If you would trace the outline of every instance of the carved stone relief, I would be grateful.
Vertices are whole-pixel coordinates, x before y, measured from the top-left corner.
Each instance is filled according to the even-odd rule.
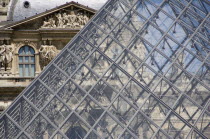
[[[55,22],[56,21],[52,18],[49,18],[48,21],[44,21],[43,26],[42,24],[42,28],[55,28],[56,27]]]
[[[40,63],[42,68],[43,68],[57,55],[59,51],[57,49],[54,45],[41,45],[40,50],[39,48],[40,58]]]
[[[13,53],[13,49],[11,45],[1,45],[0,48],[0,71],[2,68],[3,67],[6,72],[8,70],[11,69],[12,65],[11,65],[13,58],[12,59]]]
[[[56,17],[51,17],[47,19],[49,20],[44,21],[42,26],[40,27],[43,28],[68,28],[75,29],[79,28],[77,29],[84,27],[84,26],[89,20],[90,19],[87,14],[82,14],[84,13],[78,12],[76,15],[74,11],[69,12],[71,13],[63,12],[65,13],[59,13],[54,16]]]
[[[17,43],[13,43],[15,49],[15,53],[18,53],[19,49],[24,46],[27,45],[31,47],[34,47],[32,48],[36,51],[34,52],[38,52],[36,50],[37,46],[38,48],[37,43],[29,41],[25,40],[27,41],[22,41]]]

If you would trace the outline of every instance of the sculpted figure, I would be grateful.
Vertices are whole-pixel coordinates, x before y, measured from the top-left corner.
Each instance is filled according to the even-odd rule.
[[[52,28],[56,27],[55,22],[56,21],[52,18],[51,17],[48,21],[44,21],[42,28]]]
[[[63,18],[64,26],[63,27],[65,28],[67,23],[69,22],[69,19],[67,14],[65,13],[63,13]]]
[[[75,15],[74,11],[71,11],[71,14],[67,17],[69,17],[69,21],[72,23],[76,22],[76,20],[77,16]]]
[[[70,15],[67,15],[67,20],[66,18],[67,21],[66,28],[73,28],[73,23],[71,21]]]
[[[40,63],[42,67],[46,66],[58,53],[58,52],[57,48],[53,45],[42,45],[40,49],[39,50],[41,59],[40,57]]]
[[[73,28],[80,27],[79,23],[78,22],[74,22],[73,24]]]
[[[89,21],[89,18],[86,16],[88,15],[84,15],[84,25],[88,23],[87,22]]]
[[[82,14],[83,13],[78,13],[78,15],[77,16],[79,25],[84,25],[84,18]]]
[[[61,14],[59,12],[56,16],[58,20],[58,22],[57,27],[62,28],[63,28],[65,21],[64,19],[63,21],[63,18]]]
[[[12,59],[13,50],[11,46],[9,45],[4,45],[0,46],[0,70],[2,66],[5,68],[5,72],[9,66],[11,69],[11,64],[13,57]]]
[[[67,24],[66,27],[71,28],[75,28],[76,26],[76,19],[77,17],[74,12],[75,11],[71,11],[70,15],[66,15]]]

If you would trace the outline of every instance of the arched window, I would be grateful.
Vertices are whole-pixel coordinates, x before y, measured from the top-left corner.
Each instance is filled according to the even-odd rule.
[[[20,77],[34,77],[35,75],[35,52],[33,48],[29,46],[24,46],[22,47],[21,47],[18,53],[19,55],[19,73]]]

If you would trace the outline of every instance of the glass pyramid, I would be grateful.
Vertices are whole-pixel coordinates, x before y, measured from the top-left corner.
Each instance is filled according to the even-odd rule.
[[[210,2],[207,0],[109,0],[86,26],[63,50],[45,69],[18,97],[14,102],[0,117],[0,139],[11,139],[15,138],[20,139],[64,139],[62,138],[79,139],[83,138],[92,139],[114,139],[118,138],[127,139],[139,138],[140,139],[185,139],[204,139],[210,138],[210,26]]]

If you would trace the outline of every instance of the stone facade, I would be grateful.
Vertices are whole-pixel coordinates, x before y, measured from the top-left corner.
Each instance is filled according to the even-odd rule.
[[[0,111],[6,108],[19,93],[43,70],[47,65],[62,49],[85,25],[95,13],[95,10],[79,4],[72,2],[62,6],[26,19],[21,21],[10,24],[5,26],[0,29],[0,95]]]

